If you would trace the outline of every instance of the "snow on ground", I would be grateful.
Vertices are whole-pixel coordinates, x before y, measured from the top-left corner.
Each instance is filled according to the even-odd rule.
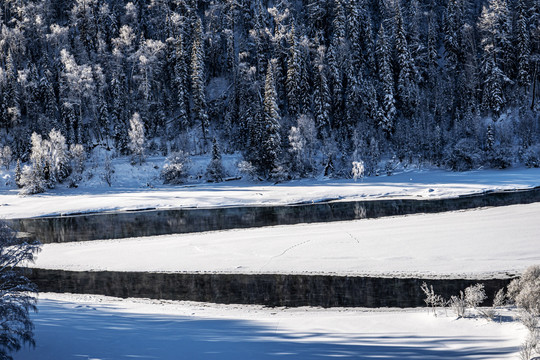
[[[355,182],[350,179],[309,179],[285,182],[275,185],[271,183],[239,180],[215,184],[200,182],[177,186],[162,185],[158,177],[164,158],[148,159],[142,167],[132,166],[127,163],[118,163],[113,187],[108,187],[101,179],[98,165],[92,178],[86,180],[78,189],[68,189],[62,185],[43,194],[21,197],[13,187],[0,188],[0,218],[17,218],[89,212],[156,208],[207,207],[242,205],[256,205],[287,204],[335,199],[350,200],[361,199],[365,200],[385,198],[439,198],[484,192],[489,190],[522,189],[540,186],[540,169],[517,168],[502,170],[482,170],[459,173],[435,169],[406,171],[390,176],[371,177]],[[202,160],[198,162],[197,173],[202,173],[204,168]]]
[[[512,313],[504,309],[504,322],[491,322],[481,318],[455,319],[452,314],[428,315],[425,309],[409,309],[405,310],[344,308],[321,309],[307,308],[267,308],[259,306],[229,305],[137,299],[124,300],[102,296],[63,294],[40,294],[39,313],[33,315],[37,345],[34,350],[26,348],[15,355],[15,360],[51,360],[86,359],[99,360],[140,359],[200,359],[239,360],[344,358],[350,359],[515,359],[521,343],[527,334],[525,328],[511,318]]]
[[[515,275],[531,265],[540,263],[540,203],[434,214],[424,214],[342,222],[294,225],[188,234],[44,245],[33,267],[52,269],[79,270],[182,272],[264,273],[291,273],[396,276],[452,276],[481,278],[486,277],[505,277],[507,272]]]

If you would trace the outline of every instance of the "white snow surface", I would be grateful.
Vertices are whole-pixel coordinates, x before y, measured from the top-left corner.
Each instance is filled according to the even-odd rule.
[[[62,360],[81,359],[104,360],[133,359],[198,359],[241,360],[342,358],[349,359],[514,359],[518,357],[519,345],[526,336],[525,327],[512,319],[513,311],[504,309],[499,310],[503,321],[489,321],[479,318],[456,319],[450,310],[447,317],[441,310],[438,317],[428,314],[425,309],[299,308],[270,308],[248,305],[226,305],[141,299],[121,299],[94,295],[54,294],[40,294],[37,314],[33,315],[37,345],[35,349],[25,348],[14,356],[15,360]]]
[[[325,178],[290,181],[278,184],[241,180],[216,183],[192,182],[186,185],[171,186],[161,184],[159,174],[164,158],[150,158],[141,166],[132,166],[125,162],[117,162],[113,187],[108,187],[99,177],[100,165],[96,165],[95,173],[75,189],[69,189],[62,185],[43,194],[21,197],[13,186],[0,188],[0,218],[19,218],[80,213],[160,208],[222,207],[226,206],[291,204],[305,202],[317,202],[331,199],[346,200],[367,200],[387,198],[444,198],[496,190],[524,189],[540,186],[540,169],[517,168],[502,170],[480,170],[459,173],[436,169],[404,171],[392,176],[369,177],[362,180],[343,179],[339,180]],[[200,158],[193,166],[201,178],[206,163]],[[235,158],[227,159],[229,166]]]
[[[46,244],[32,266],[45,269],[174,272],[237,273],[247,274],[266,273],[364,275],[402,277],[411,276],[434,277],[462,277],[483,278],[504,277],[522,272],[528,266],[540,263],[540,203],[433,214],[425,214],[341,222],[292,225],[186,234],[54,244]]]

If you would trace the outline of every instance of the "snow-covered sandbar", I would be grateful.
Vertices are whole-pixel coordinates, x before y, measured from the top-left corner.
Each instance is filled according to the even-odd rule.
[[[239,273],[246,274],[271,273],[361,275],[383,276],[460,277],[484,278],[503,277],[519,273],[529,266],[540,263],[540,203],[434,214],[424,214],[343,222],[295,225],[137,238],[55,244],[45,244],[33,267],[48,269],[171,272]]]

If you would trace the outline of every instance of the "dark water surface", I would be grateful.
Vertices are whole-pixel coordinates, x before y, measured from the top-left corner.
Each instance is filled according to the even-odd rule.
[[[484,305],[491,305],[495,292],[508,285],[511,279],[489,279],[485,280],[453,279],[384,278],[370,277],[278,274],[195,274],[98,271],[97,272],[33,269],[29,278],[37,284],[41,292],[62,292],[96,294],[125,298],[130,297],[208,302],[231,304],[257,304],[271,306],[369,307],[414,307],[425,306],[425,296],[421,290],[421,285],[424,281],[433,287],[435,292],[447,299],[469,286],[478,283],[483,283],[488,297]]]

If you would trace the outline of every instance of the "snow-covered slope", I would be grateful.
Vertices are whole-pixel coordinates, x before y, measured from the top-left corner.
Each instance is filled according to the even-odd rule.
[[[540,169],[519,168],[503,170],[483,170],[460,173],[437,170],[417,170],[404,172],[391,176],[384,176],[367,178],[363,181],[325,179],[292,181],[274,185],[270,183],[240,180],[215,184],[207,183],[197,183],[181,186],[162,186],[156,177],[159,172],[158,159],[154,166],[150,159],[142,168],[125,164],[124,168],[117,170],[115,185],[110,188],[99,181],[97,176],[76,189],[57,188],[46,193],[24,197],[19,196],[14,188],[7,188],[0,190],[0,218],[18,218],[75,213],[135,209],[189,207],[214,207],[218,206],[286,204],[334,199],[350,200],[354,199],[407,198],[441,198],[501,189],[522,189],[540,186]]]
[[[427,314],[425,309],[393,310],[361,309],[265,308],[260,306],[224,305],[137,299],[124,300],[99,296],[60,294],[40,294],[39,313],[33,315],[37,345],[35,349],[25,349],[15,355],[15,360],[130,359],[217,359],[221,360],[256,359],[314,359],[318,358],[369,359],[375,358],[394,359],[514,359],[518,357],[519,344],[526,335],[526,329],[515,321],[492,322],[482,319],[455,319],[450,312],[448,317],[442,312],[438,318]]]
[[[540,263],[540,203],[520,205],[465,211],[319,224],[282,226],[191,234],[45,245],[33,266],[50,269],[132,271],[255,273],[332,273],[354,275],[411,276],[455,276],[490,277],[519,272],[530,265]]]

